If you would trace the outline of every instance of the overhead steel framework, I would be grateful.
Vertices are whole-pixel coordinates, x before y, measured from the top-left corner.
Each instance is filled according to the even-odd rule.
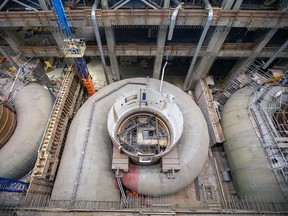
[[[114,50],[116,56],[153,56],[157,55],[157,47],[154,45],[124,44],[126,45],[115,45]],[[252,51],[252,44],[248,43],[224,43],[222,48],[218,53],[217,57],[230,58],[239,58],[248,57]],[[22,46],[18,48],[22,51],[24,56],[29,57],[44,57],[55,56],[62,57],[63,55],[59,47],[57,46]],[[163,55],[168,56],[186,57],[190,57],[194,54],[196,47],[195,45],[187,44],[176,44],[172,45],[164,45]],[[278,47],[266,47],[259,53],[259,57],[264,58],[273,56]],[[97,45],[87,45],[86,47],[85,56],[100,56]],[[277,57],[284,58],[288,58],[288,50],[283,50]],[[205,55],[206,46],[202,46],[199,55],[201,57]],[[109,55],[107,45],[103,46],[104,55],[107,56]],[[4,50],[9,53],[14,52],[8,47],[3,47]]]
[[[244,10],[235,11],[223,10],[220,8],[213,8],[213,19],[210,26],[242,27],[245,27],[253,29],[258,28],[282,28],[287,27],[288,19],[288,13],[284,11]],[[124,10],[126,9],[110,10],[97,9],[97,18],[99,26],[105,26],[105,21],[110,20],[111,26],[116,26],[129,25],[133,26],[150,25],[169,25],[170,21],[170,16],[173,12],[173,9],[144,10],[138,9]],[[1,27],[22,27],[27,26],[31,27],[38,26],[57,26],[55,18],[52,11],[12,11],[10,12],[4,12],[0,13],[0,23]],[[176,23],[175,25],[185,27],[202,26],[207,18],[207,10],[199,9],[192,10],[190,9],[179,11]],[[87,9],[83,10],[67,10],[67,17],[71,27],[87,27],[92,26],[91,15],[91,9]]]

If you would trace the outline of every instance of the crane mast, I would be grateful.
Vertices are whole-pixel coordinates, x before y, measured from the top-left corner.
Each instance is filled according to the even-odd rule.
[[[85,59],[83,58],[86,48],[86,44],[84,39],[82,38],[74,38],[70,27],[68,21],[63,5],[61,0],[51,0],[53,7],[57,17],[59,27],[61,28],[63,32],[67,37],[68,38],[64,40],[64,46],[62,50],[66,58],[73,58],[79,74],[82,79],[83,83],[87,90],[89,96],[93,95],[96,91],[93,84],[91,77],[89,73]]]

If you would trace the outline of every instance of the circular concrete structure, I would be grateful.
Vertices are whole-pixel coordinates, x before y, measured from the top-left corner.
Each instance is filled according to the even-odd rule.
[[[183,115],[174,101],[174,97],[172,94],[162,93],[153,89],[141,88],[139,90],[126,93],[118,98],[110,110],[108,117],[107,125],[109,134],[113,142],[119,150],[123,151],[132,160],[137,164],[146,165],[150,165],[159,161],[159,159],[173,150],[182,135],[183,129]]]
[[[72,200],[79,201],[88,199],[94,201],[98,200],[120,202],[120,196],[118,188],[115,184],[115,175],[112,169],[112,142],[109,135],[107,127],[107,120],[109,112],[117,100],[127,93],[144,89],[148,89],[152,91],[158,91],[160,86],[160,81],[155,79],[139,78],[129,79],[113,83],[100,90],[86,101],[79,110],[76,115],[71,124],[67,138],[51,198],[56,207],[58,202],[60,207],[63,200]],[[189,95],[184,92],[180,89],[168,83],[164,82],[162,92],[167,95],[173,95],[175,104],[183,116],[183,132],[176,146],[181,166],[181,170],[177,172],[174,179],[169,179],[166,173],[161,173],[159,162],[153,165],[137,165],[130,163],[128,172],[123,174],[122,184],[131,190],[146,195],[161,195],[174,193],[182,189],[191,184],[201,171],[206,161],[208,155],[209,137],[206,123],[201,111]],[[177,141],[176,137],[170,136],[169,139]],[[169,128],[168,124],[163,122],[162,126]],[[164,120],[162,115],[159,120]],[[181,128],[179,128],[179,134],[181,134]],[[132,118],[133,114],[128,116]]]

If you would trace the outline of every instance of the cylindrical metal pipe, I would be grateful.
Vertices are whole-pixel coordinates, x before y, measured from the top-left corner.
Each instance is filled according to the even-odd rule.
[[[173,12],[172,16],[171,17],[171,21],[169,26],[169,30],[167,39],[170,40],[172,39],[174,31],[175,23],[176,25],[176,20],[178,13],[179,9],[181,8],[183,3],[182,3],[178,5]]]
[[[189,68],[184,82],[183,87],[184,90],[188,90],[191,86],[191,76],[197,59],[201,48],[205,38],[208,30],[212,21],[213,17],[213,10],[211,5],[208,0],[203,0],[204,4],[205,4],[205,8],[209,10],[208,13],[208,17],[205,25],[203,30],[199,41],[197,45],[196,50]]]

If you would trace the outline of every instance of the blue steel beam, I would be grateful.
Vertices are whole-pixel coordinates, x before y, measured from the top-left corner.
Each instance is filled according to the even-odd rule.
[[[73,35],[67,19],[63,5],[61,0],[52,0],[52,3],[58,19],[58,23],[61,29],[62,29],[69,39],[72,39]]]
[[[24,182],[16,180],[5,178],[0,177],[0,191],[7,192],[22,193],[26,192],[29,186],[29,183]]]
[[[60,27],[64,32],[69,39],[71,40],[73,37],[73,35],[67,19],[63,5],[61,0],[51,0],[58,19],[58,22]],[[81,78],[83,78],[87,79],[89,74],[88,68],[84,58],[83,57],[81,58],[74,58],[74,60],[78,70],[79,75],[80,73]]]
[[[86,62],[84,58],[74,58],[74,60],[76,64],[78,71],[78,72],[81,76],[83,78],[87,79],[89,74],[89,73]]]

